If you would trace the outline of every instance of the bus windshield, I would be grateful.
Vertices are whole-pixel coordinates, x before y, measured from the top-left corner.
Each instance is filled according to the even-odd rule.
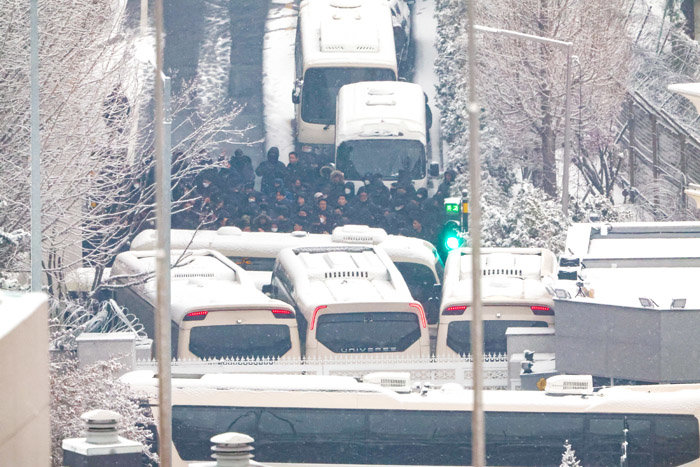
[[[362,180],[367,173],[381,174],[384,180],[397,180],[399,176],[399,170],[406,170],[412,180],[417,180],[425,177],[426,163],[424,146],[420,141],[414,140],[382,139],[368,139],[366,140],[353,140],[345,141],[339,145],[336,163],[338,169],[344,173],[346,180]]]
[[[336,98],[341,87],[347,84],[363,81],[392,81],[396,79],[394,71],[390,69],[374,68],[342,67],[343,68],[332,67],[328,68],[310,68],[305,73],[303,83],[301,117],[304,122],[319,124],[335,124],[336,106]]]
[[[505,332],[508,327],[548,327],[547,323],[543,321],[513,320],[495,321],[497,320],[484,320],[483,324],[484,346],[483,351],[489,353],[507,353]],[[470,325],[471,321],[454,321],[449,323],[447,335],[447,346],[461,355],[466,355],[470,353]]]
[[[319,316],[316,336],[317,340],[332,351],[338,353],[402,352],[419,340],[421,334],[417,314],[406,312],[364,312],[360,313],[328,314]]]

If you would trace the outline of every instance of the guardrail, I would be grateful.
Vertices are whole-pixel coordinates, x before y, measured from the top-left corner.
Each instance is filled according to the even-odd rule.
[[[410,373],[412,381],[428,382],[434,384],[441,384],[455,382],[467,387],[472,387],[472,373],[473,363],[471,357],[433,357],[415,358],[378,356],[374,357],[348,355],[324,359],[223,359],[201,360],[172,360],[172,374],[235,373],[298,374],[325,375],[338,375],[360,377],[372,372],[389,371]],[[504,354],[486,354],[484,358],[483,368],[484,376],[484,389],[509,389],[508,370],[508,356]],[[135,370],[157,370],[157,362],[154,360],[136,361]]]

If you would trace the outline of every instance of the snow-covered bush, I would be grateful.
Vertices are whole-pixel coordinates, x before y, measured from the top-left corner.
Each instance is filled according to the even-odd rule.
[[[118,428],[120,435],[128,439],[142,443],[144,447],[144,455],[153,462],[157,457],[150,449],[153,434],[146,427],[155,423],[152,417],[138,402],[139,395],[135,394],[130,387],[119,381],[115,376],[120,364],[114,361],[100,362],[83,369],[78,368],[76,360],[62,358],[51,363],[50,372],[50,386],[51,390],[50,413],[52,456],[52,466],[62,466],[62,454],[61,443],[64,438],[79,438],[85,436],[85,423],[80,417],[83,413],[95,409],[103,409],[115,411],[122,416]]]
[[[562,459],[561,462],[560,467],[581,467],[580,464],[575,455],[575,451],[573,450],[571,445],[567,439],[564,445],[565,451],[562,455]]]

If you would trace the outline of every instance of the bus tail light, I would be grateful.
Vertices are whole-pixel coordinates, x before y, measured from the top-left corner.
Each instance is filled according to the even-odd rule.
[[[466,305],[461,305],[457,306],[450,306],[443,310],[442,315],[462,315],[466,311],[467,307]]]
[[[200,321],[205,319],[209,311],[203,310],[199,311],[196,311],[188,313],[183,319],[183,321]]]
[[[550,308],[551,307],[538,305],[534,305],[530,307],[532,311],[535,315],[554,315],[554,311]]]
[[[284,309],[272,309],[271,311],[276,319],[293,319],[294,317],[294,312],[290,310]]]
[[[316,317],[319,310],[327,308],[327,306],[325,305],[319,305],[321,306],[317,306],[314,310],[310,327],[310,330],[313,330],[315,325]]]
[[[421,324],[423,328],[427,328],[427,322],[425,313],[423,307],[420,303],[410,303],[409,306],[418,310]]]

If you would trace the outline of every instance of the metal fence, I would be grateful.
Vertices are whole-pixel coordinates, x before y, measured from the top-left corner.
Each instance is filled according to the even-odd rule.
[[[626,153],[626,176],[621,177],[623,184],[639,193],[637,201],[649,204],[657,220],[669,220],[682,219],[695,208],[693,201],[687,199],[684,190],[691,183],[700,183],[700,142],[662,109],[658,109],[637,92],[628,93],[628,98],[618,121],[620,132],[619,140]]]
[[[472,387],[472,357],[448,357],[414,358],[380,356],[360,357],[348,355],[325,359],[264,359],[172,360],[172,374],[235,373],[298,374],[323,375],[338,375],[360,377],[373,372],[389,371],[410,373],[412,381],[435,384],[455,382],[467,387]],[[484,358],[484,389],[509,389],[508,368],[508,356],[504,354],[487,354]],[[157,370],[157,365],[154,360],[136,362],[135,370]]]

